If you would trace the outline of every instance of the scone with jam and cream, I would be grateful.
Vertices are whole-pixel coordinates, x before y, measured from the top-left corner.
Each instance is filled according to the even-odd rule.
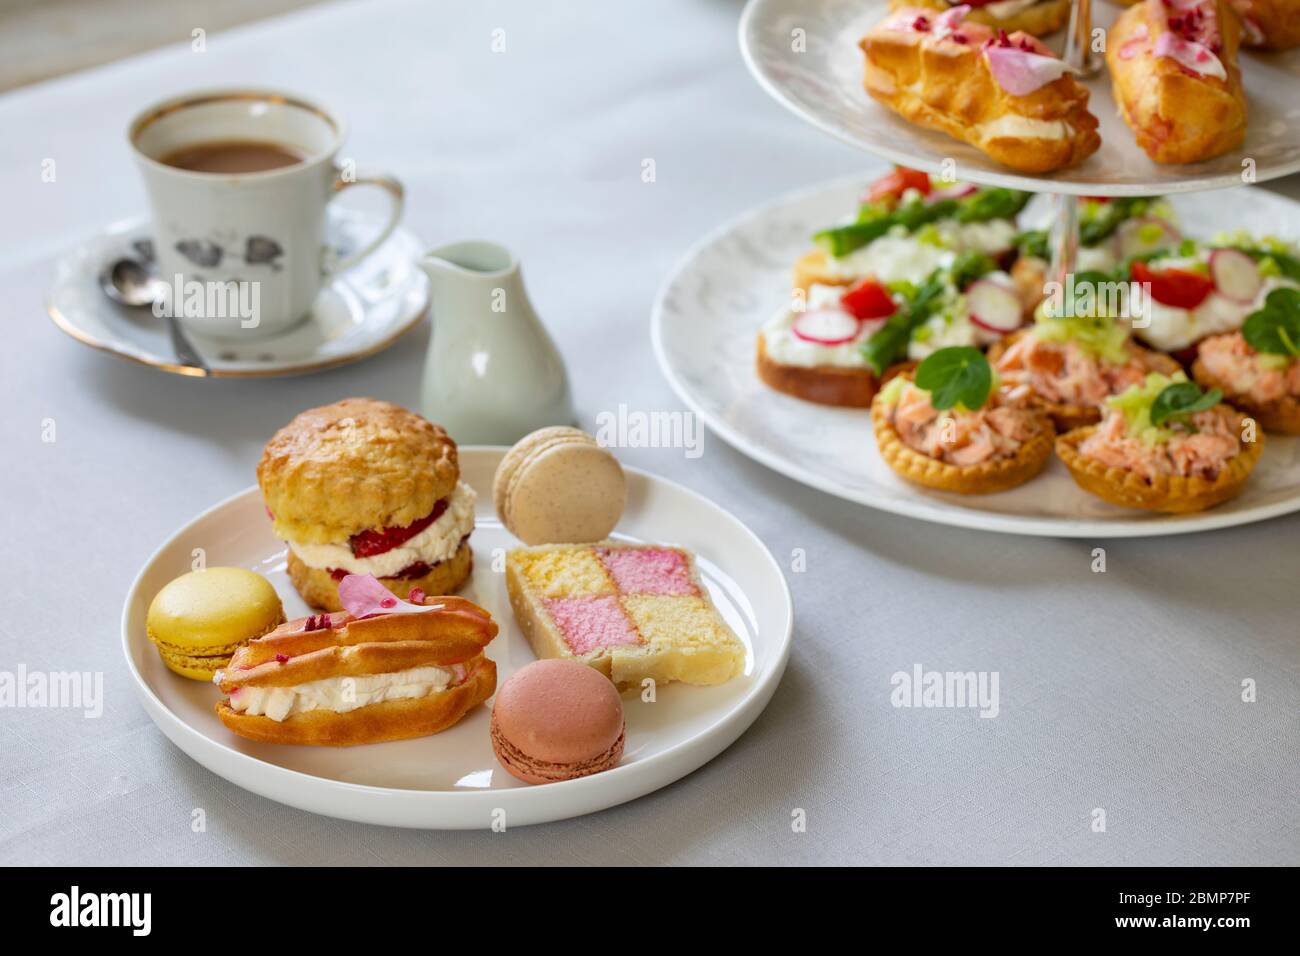
[[[404,599],[415,589],[430,595],[450,594],[463,585],[471,573],[473,556],[467,541],[474,526],[475,492],[460,480],[456,444],[442,428],[397,405],[368,398],[352,398],[300,413],[268,442],[257,467],[257,477],[276,535],[288,542],[288,575],[303,598],[315,608],[340,611],[337,583],[349,574],[375,575],[385,587]]]

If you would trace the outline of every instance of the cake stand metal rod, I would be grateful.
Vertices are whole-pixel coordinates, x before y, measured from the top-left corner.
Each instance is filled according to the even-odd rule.
[[[1079,242],[1079,234],[1078,197],[1065,194],[1054,195],[1055,209],[1054,221],[1049,232],[1049,243],[1051,254],[1051,259],[1048,278],[1059,283],[1061,288],[1068,287],[1067,277],[1075,271]]]
[[[1085,78],[1094,76],[1100,71],[1100,60],[1094,54],[1091,47],[1092,21],[1091,6],[1092,0],[1074,0],[1066,40],[1066,46],[1063,58],[1066,64],[1078,70],[1080,77]]]

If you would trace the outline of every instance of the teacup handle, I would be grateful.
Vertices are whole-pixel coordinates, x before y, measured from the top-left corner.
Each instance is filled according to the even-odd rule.
[[[331,200],[348,188],[363,185],[376,186],[388,192],[391,200],[391,208],[388,220],[384,227],[376,237],[359,250],[335,262],[324,269],[327,274],[332,274],[346,270],[371,254],[390,237],[400,220],[404,205],[404,187],[396,178],[386,175],[344,177],[342,170],[336,169]]]

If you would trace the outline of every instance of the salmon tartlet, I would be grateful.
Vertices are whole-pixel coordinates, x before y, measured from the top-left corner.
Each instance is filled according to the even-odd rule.
[[[1259,352],[1252,348],[1241,331],[1209,337],[1201,342],[1193,369],[1194,378],[1203,386],[1221,389],[1228,401],[1253,416],[1265,430],[1287,434],[1300,434],[1300,359]]]
[[[916,377],[926,369],[925,362],[914,372],[903,373],[891,380],[878,394],[872,406],[873,426],[882,458],[904,479],[930,488],[966,494],[994,493],[1016,487],[1037,475],[1050,458],[1054,429],[1050,418],[1042,410],[991,388],[974,408],[959,404],[937,407],[948,403],[935,399],[941,389],[929,390],[917,384]],[[987,367],[987,360],[974,349],[946,349],[934,354],[941,358],[944,352],[972,352]]]
[[[1179,373],[1172,376],[1150,373],[1145,382],[1107,400],[1101,424],[1074,429],[1056,440],[1056,451],[1080,487],[1115,505],[1174,513],[1198,512],[1235,496],[1255,466],[1263,447],[1263,437],[1239,411],[1219,401],[1221,395],[1216,389],[1205,393]]]

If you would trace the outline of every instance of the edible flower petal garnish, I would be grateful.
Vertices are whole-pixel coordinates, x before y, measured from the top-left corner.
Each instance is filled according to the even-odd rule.
[[[348,574],[339,582],[338,589],[340,604],[356,619],[382,614],[399,613],[421,613],[435,609],[436,606],[418,606],[402,600],[390,591],[372,574]]]

